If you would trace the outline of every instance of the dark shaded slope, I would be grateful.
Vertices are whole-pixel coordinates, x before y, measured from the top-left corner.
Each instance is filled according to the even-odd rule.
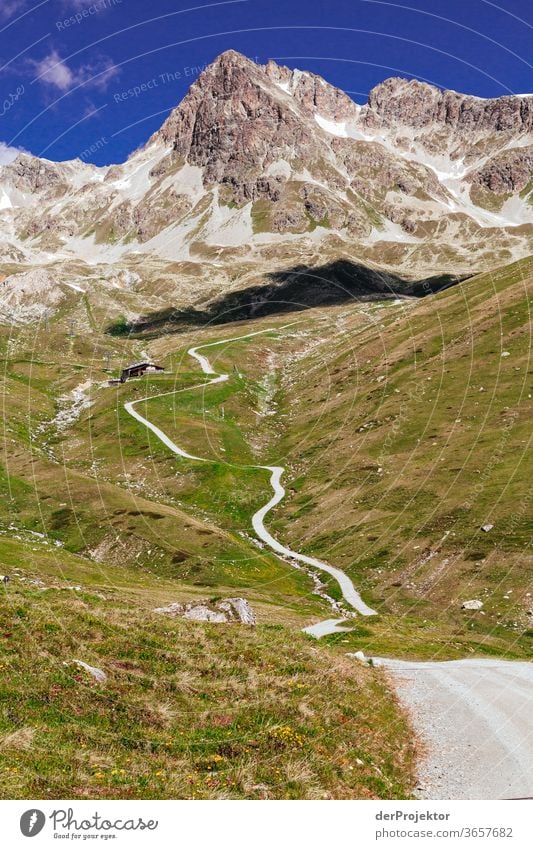
[[[168,309],[148,314],[134,324],[118,322],[108,328],[108,332],[114,335],[133,333],[137,334],[173,332],[181,326],[203,326],[207,324],[224,324],[257,317],[300,311],[319,306],[343,304],[352,300],[364,300],[394,298],[400,295],[420,297],[433,293],[456,283],[459,278],[443,275],[418,281],[414,283],[395,275],[341,259],[316,267],[302,265],[268,274],[265,283],[230,292],[210,302],[203,308]]]

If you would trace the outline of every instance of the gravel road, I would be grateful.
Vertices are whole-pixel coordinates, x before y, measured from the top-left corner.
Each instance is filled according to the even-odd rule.
[[[274,551],[284,557],[328,573],[334,577],[339,585],[344,600],[360,614],[364,616],[373,616],[377,613],[365,603],[348,576],[341,570],[319,560],[297,552],[283,545],[269,532],[264,523],[265,517],[285,497],[285,490],[281,483],[284,466],[250,466],[240,467],[260,469],[270,472],[270,481],[273,492],[271,499],[252,516],[252,524],[257,536]],[[198,362],[203,372],[209,379],[200,385],[188,387],[138,399],[124,404],[124,408],[130,415],[155,434],[173,453],[186,459],[207,463],[209,459],[190,454],[174,442],[158,427],[135,409],[136,405],[147,402],[153,398],[176,394],[227,381],[230,375],[216,372],[207,358],[198,351],[267,333],[273,333],[274,327],[239,336],[207,343],[188,350],[187,353]],[[317,636],[332,632],[323,629]],[[331,620],[326,620],[325,626],[330,626]],[[278,328],[280,331],[291,324]],[[323,623],[318,623],[319,630]]]
[[[471,659],[443,662],[410,662],[379,658],[380,663],[386,668],[401,700],[410,711],[412,723],[426,749],[419,764],[417,797],[433,799],[501,799],[533,796],[533,663],[487,659]]]

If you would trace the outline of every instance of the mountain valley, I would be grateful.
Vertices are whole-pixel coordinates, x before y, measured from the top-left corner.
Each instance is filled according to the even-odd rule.
[[[414,798],[419,748],[410,715],[384,669],[364,658],[421,661],[530,659],[533,628],[530,449],[533,204],[533,95],[486,100],[395,77],[379,84],[362,107],[318,76],[226,52],[206,69],[151,139],[123,164],[98,167],[79,160],[57,163],[24,154],[0,168],[0,342],[4,435],[0,465],[0,555],[3,574],[1,753],[7,762],[0,779],[5,798]],[[219,605],[228,599],[249,602],[258,624],[193,621],[172,615],[171,604]],[[320,563],[341,572],[373,615],[357,613],[338,578]],[[124,367],[145,362],[162,368],[119,382]],[[254,518],[263,511],[264,527],[285,553],[266,542]],[[303,629],[332,620],[318,640]],[[80,661],[105,675],[96,680]]]

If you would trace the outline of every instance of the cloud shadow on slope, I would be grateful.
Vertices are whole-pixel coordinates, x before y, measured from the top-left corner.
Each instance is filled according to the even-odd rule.
[[[357,301],[393,299],[399,296],[422,297],[434,293],[457,283],[460,279],[449,275],[441,275],[414,282],[390,273],[377,270],[346,260],[337,260],[321,266],[313,267],[302,265],[265,275],[267,282],[228,292],[209,302],[205,306],[176,309],[169,308],[147,314],[134,323],[117,322],[108,328],[107,332],[113,335],[139,334],[146,336],[177,332],[193,327],[227,324],[259,317],[297,312],[320,306],[332,306]]]

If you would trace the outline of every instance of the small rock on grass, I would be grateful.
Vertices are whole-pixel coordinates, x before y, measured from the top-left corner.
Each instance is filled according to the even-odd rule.
[[[91,666],[80,660],[76,659],[72,661],[72,662],[86,670],[98,683],[104,683],[107,679],[107,675],[101,670],[97,668]]]
[[[483,607],[483,603],[479,600],[469,600],[462,603],[461,608],[467,610],[479,610]]]
[[[364,653],[365,652],[359,651],[355,651],[357,652],[353,652],[347,653],[347,656],[352,657],[356,659],[360,662],[365,664],[369,662]]]

